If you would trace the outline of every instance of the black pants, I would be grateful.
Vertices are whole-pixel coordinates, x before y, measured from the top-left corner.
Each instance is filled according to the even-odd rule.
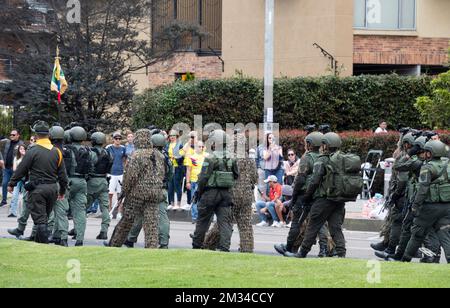
[[[294,247],[296,241],[300,234],[302,225],[309,215],[310,209],[309,207],[305,207],[301,200],[297,200],[292,209],[293,217],[290,230],[287,238],[287,242],[286,247],[287,251],[291,252]]]
[[[27,204],[30,211],[31,216],[35,225],[48,224],[48,218],[57,200],[58,194],[58,184],[40,184],[32,191],[27,193]]]
[[[411,231],[412,234],[407,246],[404,257],[405,261],[409,261],[413,258],[424,241],[426,236],[432,228],[434,228],[444,250],[446,255],[446,259],[450,262],[450,204],[444,204],[440,203],[428,204],[424,203],[418,211],[414,219]]]
[[[224,251],[229,251],[231,243],[231,239],[233,230],[233,226],[232,222],[233,218],[231,206],[232,204],[232,199],[231,194],[228,189],[210,189],[201,196],[201,199],[198,204],[198,217],[196,227],[194,234],[193,245],[193,249],[199,249],[203,247],[204,239],[207,232],[210,226],[213,215],[216,214],[217,218],[217,222],[219,229],[220,237],[218,249]]]
[[[395,249],[399,244],[402,231],[403,222],[405,218],[406,213],[405,209],[406,203],[405,197],[401,197],[395,204],[395,205],[392,209],[392,213],[391,217],[392,221],[391,230],[389,240],[389,248],[395,251]]]
[[[321,198],[320,198],[315,200],[312,206],[310,214],[310,220],[306,231],[305,238],[302,244],[301,249],[308,252],[310,251],[312,246],[316,243],[316,239],[319,232],[325,222],[328,222],[331,236],[336,245],[336,253],[341,256],[345,256],[346,252],[346,245],[342,227],[345,217],[345,202],[336,202]]]

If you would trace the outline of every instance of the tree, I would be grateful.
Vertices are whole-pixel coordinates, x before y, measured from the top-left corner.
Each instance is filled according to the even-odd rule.
[[[450,129],[450,70],[445,73],[441,74],[431,82],[432,90],[432,96],[427,96],[419,97],[415,105],[421,115],[423,122],[431,128],[434,129]]]
[[[21,107],[18,117],[30,121],[40,118],[52,121],[60,120],[64,123],[78,122],[89,128],[115,129],[126,126],[128,117],[132,111],[131,103],[135,90],[135,82],[130,78],[130,74],[170,57],[180,47],[176,42],[183,41],[188,37],[204,36],[198,26],[179,23],[170,24],[150,41],[149,24],[150,12],[166,1],[160,0],[131,0],[127,1],[117,0],[81,0],[81,23],[69,23],[67,19],[66,1],[47,1],[46,23],[38,40],[30,30],[30,22],[36,14],[36,10],[26,5],[21,8],[8,8],[8,14],[0,13],[0,24],[11,25],[9,33],[27,46],[23,51],[9,53],[15,62],[14,70],[11,75],[13,82],[3,87],[3,91],[13,94],[15,98],[15,104]],[[63,102],[59,119],[55,93],[50,93],[49,87],[57,43],[60,49],[61,64],[70,87],[62,98]]]

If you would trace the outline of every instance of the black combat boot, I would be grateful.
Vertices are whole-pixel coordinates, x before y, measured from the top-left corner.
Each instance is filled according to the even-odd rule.
[[[328,246],[326,245],[320,245],[320,251],[318,255],[319,258],[324,258],[328,256]]]
[[[68,247],[68,241],[66,240],[60,240],[59,244],[56,244],[56,245],[64,247]]]
[[[106,240],[108,239],[107,234],[106,232],[100,232],[100,234],[95,238],[98,240]]]
[[[15,236],[17,238],[21,238],[19,237],[23,236],[23,231],[22,231],[17,228],[15,229],[8,229],[7,232],[11,235]]]
[[[126,240],[124,244],[126,247],[130,248],[134,248],[134,244],[136,243]]]
[[[77,240],[75,244],[75,247],[79,247],[83,246],[83,241]]]
[[[299,249],[301,250],[297,253],[286,252],[284,255],[284,256],[288,257],[305,258],[306,258],[306,257],[309,252],[302,248]]]
[[[32,242],[36,241],[35,235],[29,235],[31,236],[22,239],[23,241],[27,241]]]
[[[49,237],[47,224],[39,224],[38,226],[37,224],[37,229],[36,233],[35,240],[37,243],[45,244],[49,244]]]
[[[378,243],[374,243],[370,244],[371,248],[376,251],[385,251],[388,247],[384,242],[380,242]]]
[[[103,244],[105,247],[110,247],[110,242],[108,241],[104,241]]]
[[[53,236],[52,240],[52,244],[53,243],[58,246],[59,245],[60,245],[62,240],[59,238],[54,238]]]
[[[274,244],[274,248],[279,254],[283,255],[288,251],[285,244],[276,244],[275,246]]]
[[[389,254],[385,251],[375,251],[374,254],[379,258],[386,260],[388,260],[390,256],[394,256]]]

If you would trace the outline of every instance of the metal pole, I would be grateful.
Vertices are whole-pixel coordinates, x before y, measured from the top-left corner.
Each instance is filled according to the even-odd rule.
[[[265,0],[265,58],[264,81],[264,120],[266,133],[268,131],[272,131],[272,125],[270,125],[274,122],[273,113],[273,94],[274,72],[274,8],[275,4],[274,3],[275,0]]]

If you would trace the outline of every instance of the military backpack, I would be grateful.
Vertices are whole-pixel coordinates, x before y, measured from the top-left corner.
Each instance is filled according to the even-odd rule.
[[[92,162],[90,156],[90,150],[86,147],[82,146],[78,149],[73,145],[66,145],[65,148],[71,151],[74,154],[75,162],[71,157],[70,162],[68,158],[67,160],[70,165],[66,165],[67,170],[69,170],[69,176],[85,176],[89,174],[91,170],[92,166]],[[76,170],[74,174],[72,174],[72,170]]]
[[[449,177],[450,171],[450,165],[448,160],[442,160],[438,162],[433,161],[429,163],[432,167],[436,169],[438,173],[438,178],[431,183],[429,192],[427,197],[425,200],[426,203],[446,203],[450,202],[450,181]]]
[[[209,178],[207,186],[211,188],[233,188],[235,184],[235,180],[234,175],[232,170],[233,168],[233,160],[230,158],[217,158],[218,162],[218,170],[214,170],[210,178]]]
[[[350,201],[356,201],[357,197],[361,192],[363,187],[363,180],[361,174],[361,160],[359,156],[352,154],[345,154],[341,152],[335,152],[329,158],[329,162],[326,166],[326,175],[323,184],[326,194],[326,198],[333,201],[345,202]]]

